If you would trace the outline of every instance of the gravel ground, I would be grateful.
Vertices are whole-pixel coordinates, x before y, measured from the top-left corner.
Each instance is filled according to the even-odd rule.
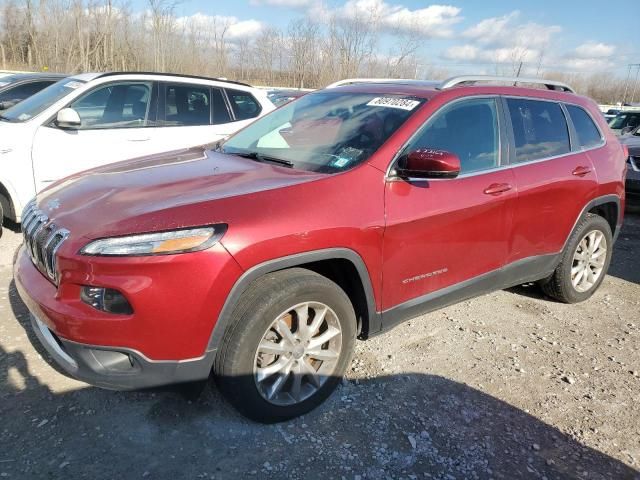
[[[330,400],[306,417],[270,427],[249,422],[227,405],[213,386],[207,386],[197,399],[187,387],[127,393],[101,390],[63,376],[51,366],[42,350],[33,347],[25,308],[14,289],[10,263],[20,235],[8,231],[0,241],[0,478],[81,478],[214,479],[234,478],[353,479],[515,479],[519,478],[640,479],[640,216],[629,216],[616,248],[610,274],[592,299],[579,305],[563,305],[544,298],[535,287],[520,287],[487,295],[416,319],[368,342],[359,342],[350,373]]]

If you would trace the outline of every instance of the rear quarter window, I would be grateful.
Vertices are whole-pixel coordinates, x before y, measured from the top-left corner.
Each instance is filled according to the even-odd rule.
[[[244,120],[257,117],[260,113],[262,109],[260,104],[250,93],[243,91],[231,89],[226,89],[226,91],[236,118],[236,120]]]
[[[515,145],[515,161],[519,163],[551,157],[565,154],[570,152],[570,142],[568,128],[565,117],[559,104],[554,102],[524,99],[506,99],[513,130]]]
[[[565,105],[577,134],[578,146],[584,149],[591,148],[600,145],[602,142],[601,134],[591,117],[583,108],[572,105]]]

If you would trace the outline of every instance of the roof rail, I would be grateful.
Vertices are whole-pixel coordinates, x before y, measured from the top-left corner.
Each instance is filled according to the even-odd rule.
[[[461,84],[483,82],[498,82],[513,83],[514,87],[518,83],[526,83],[543,85],[550,90],[556,90],[575,93],[575,90],[567,84],[560,82],[551,80],[535,78],[495,76],[487,75],[463,75],[449,78],[440,84],[439,89],[447,89]]]
[[[391,83],[389,84],[398,83],[419,83],[425,81],[421,81],[413,79],[382,78],[351,78],[337,81],[326,86],[325,88],[333,88],[341,86],[364,83]]]
[[[238,81],[230,80],[223,78],[213,77],[209,77],[194,75],[184,74],[180,74],[164,72],[142,71],[112,71],[108,72],[100,73],[97,78],[109,76],[131,74],[167,76],[191,79],[209,80],[222,82],[226,83],[239,85],[253,88],[252,86],[246,83]]]

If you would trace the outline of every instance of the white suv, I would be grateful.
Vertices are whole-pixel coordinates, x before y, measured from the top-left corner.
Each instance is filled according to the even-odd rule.
[[[131,73],[89,73],[67,78],[43,90],[0,115],[0,229],[3,216],[20,223],[23,206],[38,192],[54,181],[77,172],[105,164],[146,155],[215,142],[235,132],[260,116],[276,108],[267,98],[267,93],[244,84],[223,80],[167,74]]]

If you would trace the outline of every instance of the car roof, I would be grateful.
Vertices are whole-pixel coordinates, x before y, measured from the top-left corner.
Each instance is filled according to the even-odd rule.
[[[224,78],[209,77],[193,75],[145,71],[141,72],[135,71],[115,71],[111,72],[100,72],[86,73],[75,75],[73,78],[81,81],[88,82],[98,78],[121,76],[136,76],[145,77],[152,76],[174,78],[179,78],[212,81],[253,88],[251,85],[244,83]]]
[[[65,74],[52,73],[38,72],[26,72],[24,73],[19,73],[11,74],[1,77],[3,83],[8,82],[12,83],[26,80],[39,79],[61,79],[69,76]]]
[[[461,90],[466,93],[480,93],[504,95],[522,95],[568,101],[569,99],[574,100],[579,97],[571,87],[561,82],[545,79],[515,77],[507,77],[480,75],[461,75],[463,76],[452,77],[442,82],[427,80],[386,79],[349,79],[336,82],[328,86],[324,91],[336,91],[356,93],[372,93],[410,95],[427,99],[444,92]]]

